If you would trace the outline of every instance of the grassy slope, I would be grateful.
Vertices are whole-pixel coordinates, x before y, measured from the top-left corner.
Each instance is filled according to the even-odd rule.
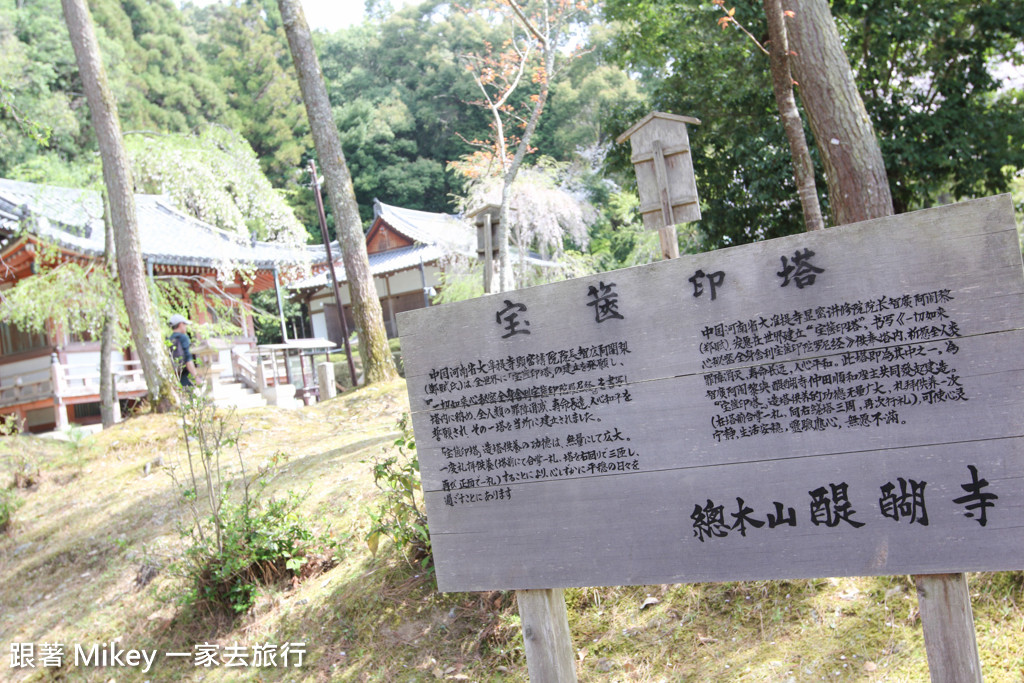
[[[168,464],[180,458],[184,447],[173,416],[146,416],[130,420],[79,446],[23,437],[0,438],[0,486],[25,462],[40,469],[41,483],[34,489],[17,491],[24,505],[16,512],[14,527],[0,542],[0,645],[4,658],[0,679],[144,680],[138,671],[73,668],[12,671],[7,666],[10,642],[89,644],[119,639],[122,646],[180,653],[203,641],[225,645],[306,641],[307,657],[302,669],[195,669],[190,661],[159,658],[150,680],[313,680],[380,681],[449,680],[526,681],[527,675],[512,594],[437,594],[430,579],[417,573],[389,549],[373,559],[362,540],[368,527],[365,512],[376,496],[368,461],[396,438],[395,421],[408,408],[403,383],[361,390],[299,411],[258,409],[242,411],[242,452],[249,469],[280,449],[291,457],[270,489],[310,490],[305,506],[317,525],[330,528],[346,550],[339,566],[294,588],[282,585],[266,592],[252,613],[232,623],[181,609],[173,603],[182,586],[167,570],[142,589],[135,586],[136,575],[145,563],[164,564],[178,553],[177,508],[169,476],[159,468],[145,477],[144,465],[160,454]],[[802,581],[571,589],[566,591],[580,681],[786,681],[825,680],[920,681],[928,678],[912,583],[906,576]],[[1024,681],[1024,572],[970,576],[978,637],[987,682]],[[658,601],[643,609],[647,597]]]

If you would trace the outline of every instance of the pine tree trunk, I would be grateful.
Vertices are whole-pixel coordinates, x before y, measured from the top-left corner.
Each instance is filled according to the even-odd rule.
[[[798,90],[824,164],[834,225],[840,225],[893,214],[892,199],[880,149],[840,40],[827,0],[784,0],[784,7],[795,14],[787,23],[789,46],[795,52],[790,61],[798,86]]]
[[[359,350],[363,361],[365,381],[369,383],[394,379],[397,373],[389,348],[382,309],[370,271],[364,236],[353,188],[313,43],[299,0],[277,0],[296,70],[312,133],[336,225],[336,233],[341,249],[347,277],[355,324],[359,331]]]
[[[148,292],[144,270],[130,168],[123,142],[116,104],[107,81],[90,15],[85,0],[62,0],[62,7],[89,107],[102,161],[104,181],[109,196],[111,216],[114,227],[119,277],[135,348],[141,363],[151,403],[159,411],[169,410],[177,402],[170,361]]]
[[[769,49],[770,67],[775,97],[790,148],[794,177],[803,212],[806,231],[823,230],[824,225],[816,188],[813,165],[804,133],[803,125],[793,92],[793,83],[789,63],[789,45],[781,0],[764,0],[764,7],[770,36]]]
[[[104,312],[100,356],[100,402],[101,422],[103,429],[107,429],[120,420],[120,411],[116,391],[115,380],[112,369],[112,350],[117,311],[115,299],[111,298],[107,301]],[[109,201],[105,192],[103,194],[104,218],[104,265],[112,283],[116,281],[116,253],[113,224],[110,214]]]

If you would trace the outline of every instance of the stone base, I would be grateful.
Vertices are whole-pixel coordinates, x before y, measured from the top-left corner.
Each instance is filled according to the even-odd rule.
[[[260,392],[270,405],[286,408],[297,408],[302,407],[302,402],[295,398],[295,387],[289,384],[283,384],[276,386],[268,387]]]

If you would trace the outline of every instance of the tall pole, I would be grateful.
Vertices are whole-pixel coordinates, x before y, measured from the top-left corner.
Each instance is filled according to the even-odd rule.
[[[426,282],[424,262],[423,262],[422,255],[419,260],[419,270],[421,279],[424,301],[424,307],[430,307],[429,289]]]
[[[275,265],[273,271],[274,285],[279,316],[279,320],[282,337],[282,342],[288,342],[288,338],[286,328],[281,291],[278,269]]]
[[[357,378],[350,347],[348,330],[343,306],[338,285],[326,222],[325,212],[319,185],[315,162],[310,160],[311,184],[316,201],[321,232],[329,267],[333,292],[337,307],[343,336],[343,343],[348,363],[353,389],[357,384]]]

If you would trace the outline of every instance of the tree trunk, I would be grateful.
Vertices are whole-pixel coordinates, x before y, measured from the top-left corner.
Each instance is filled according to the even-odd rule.
[[[787,27],[790,48],[795,52],[790,61],[798,84],[799,93],[824,164],[834,225],[840,225],[893,214],[892,199],[880,149],[840,40],[827,0],[783,0],[785,8],[795,12]]]
[[[336,224],[336,231],[347,276],[355,323],[360,332],[359,341],[366,382],[387,381],[398,376],[389,348],[382,309],[370,271],[364,236],[353,188],[313,43],[299,0],[277,0],[296,70],[314,141]]]
[[[785,132],[790,146],[794,177],[803,212],[806,231],[823,230],[824,224],[818,198],[814,175],[814,169],[804,133],[802,122],[792,89],[793,82],[789,65],[789,45],[781,0],[763,0],[770,38],[769,47],[770,67],[775,97]]]
[[[105,306],[101,339],[100,362],[100,400],[101,422],[103,429],[107,429],[120,420],[120,409],[116,392],[115,380],[112,370],[112,347],[117,315],[116,301],[110,297]],[[103,193],[105,247],[104,252],[104,265],[111,282],[116,282],[116,250],[108,196]]]
[[[111,217],[114,227],[119,277],[135,347],[140,359],[151,403],[159,411],[169,410],[177,400],[170,361],[148,292],[141,249],[130,168],[123,142],[116,104],[107,81],[90,15],[85,0],[62,0],[63,11],[82,80],[101,156],[104,181],[109,196]]]
[[[534,33],[542,45],[542,57],[544,61],[544,74],[539,83],[539,90],[529,119],[521,136],[515,152],[503,179],[502,201],[500,209],[500,220],[496,237],[499,244],[500,273],[501,291],[506,291],[506,277],[509,282],[513,282],[511,262],[509,251],[509,212],[511,197],[511,190],[522,162],[530,149],[530,142],[538,124],[549,94],[549,84],[554,71],[557,46],[553,40],[552,30],[549,26],[547,34]],[[528,249],[530,245],[518,245],[518,250]],[[537,30],[527,24],[532,32]]]

